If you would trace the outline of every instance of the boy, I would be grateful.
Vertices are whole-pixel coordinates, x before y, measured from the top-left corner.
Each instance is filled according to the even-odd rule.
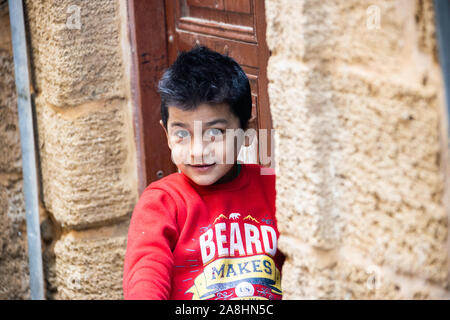
[[[252,139],[244,140],[243,133],[255,119],[251,117],[251,95],[249,81],[242,69],[234,60],[204,47],[197,46],[190,51],[181,53],[173,64],[164,74],[159,84],[161,99],[162,126],[166,134],[172,157],[179,171],[149,185],[142,194],[134,210],[130,223],[124,267],[123,286],[125,299],[281,299],[280,272],[284,257],[277,249],[278,232],[275,217],[275,175],[261,175],[261,166],[238,163],[237,157],[242,144],[248,145]]]

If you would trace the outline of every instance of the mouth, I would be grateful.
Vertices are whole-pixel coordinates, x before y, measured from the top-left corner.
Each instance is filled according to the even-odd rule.
[[[193,165],[189,165],[189,166],[198,171],[206,171],[211,168],[216,164],[214,163],[212,164],[203,164]]]

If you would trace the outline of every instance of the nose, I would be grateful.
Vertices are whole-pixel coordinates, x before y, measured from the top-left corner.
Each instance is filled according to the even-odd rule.
[[[203,156],[204,148],[203,141],[201,137],[194,137],[191,141],[191,148],[190,152],[191,158],[191,163],[194,164],[203,164]]]

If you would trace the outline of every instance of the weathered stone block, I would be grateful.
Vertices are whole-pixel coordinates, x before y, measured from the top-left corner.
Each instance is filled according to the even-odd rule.
[[[126,100],[118,100],[102,101],[66,110],[57,110],[45,104],[41,98],[37,103],[40,153],[42,172],[44,200],[46,208],[64,228],[80,228],[123,218],[132,212],[136,199],[134,165],[130,149],[133,142],[128,132]]]
[[[27,240],[24,204],[21,175],[17,176],[11,175],[7,176],[0,174],[0,271],[0,300],[17,299],[30,299],[27,245]]]
[[[383,0],[374,2],[369,0],[328,1],[325,5],[321,0],[301,0],[293,2],[288,0],[266,2],[267,42],[273,57],[279,54],[289,59],[304,61],[316,61],[359,65],[379,72],[391,73],[399,71],[411,62],[406,59],[398,59],[398,57],[406,58],[412,42],[418,41],[418,49],[430,55],[436,60],[436,44],[432,1],[409,1],[405,2],[388,0]]]
[[[120,48],[120,33],[119,6],[117,1],[105,0],[94,1],[72,0],[46,0],[44,1],[26,1],[27,22],[29,26],[31,42],[31,56],[34,67],[36,90],[44,96],[48,103],[62,107],[79,104],[92,100],[105,99],[124,96],[123,71]]]
[[[275,130],[275,142],[277,174],[277,215],[281,232],[297,235],[312,246],[331,249],[339,245],[342,237],[342,212],[346,212],[346,202],[340,195],[342,187],[337,171],[342,160],[340,143],[343,139],[343,131],[338,120],[338,114],[331,98],[330,84],[318,80],[326,77],[317,70],[309,70],[306,66],[294,61],[274,58],[269,67],[269,73],[273,82],[269,86],[273,121]]]
[[[439,112],[436,96],[428,91],[393,83],[387,90],[383,90],[383,84],[372,78],[362,78],[355,74],[335,72],[334,76],[322,76],[322,80],[331,84],[315,88],[311,80],[308,87],[288,87],[291,76],[296,73],[307,81],[315,78],[315,71],[305,72],[303,67],[284,64],[277,65],[275,60],[271,67],[273,79],[287,84],[283,95],[277,95],[274,88],[270,89],[274,122],[276,130],[277,170],[277,213],[281,232],[296,236],[304,242],[321,249],[331,249],[343,244],[351,245],[372,256],[379,263],[385,263],[399,272],[427,279],[446,287],[448,283],[447,252],[448,225],[446,212],[440,200],[443,194],[443,179],[439,164]],[[295,100],[304,107],[297,110],[289,110],[290,102]],[[369,84],[372,92],[365,92]],[[294,125],[297,120],[302,125]]]
[[[284,299],[389,299],[450,299],[450,293],[440,286],[408,275],[400,275],[388,267],[379,265],[371,260],[366,258],[363,251],[345,245],[336,250],[327,250],[315,249],[302,243],[291,237],[281,236],[279,244],[281,249],[289,255],[283,267],[282,286]]]
[[[123,262],[126,249],[127,233],[127,224],[115,225],[117,226],[99,228],[81,232],[77,232],[73,231],[63,236],[55,245],[55,268],[57,287],[56,299],[79,299],[86,300],[93,299],[97,300],[102,299],[123,299],[122,287]]]
[[[426,90],[397,85],[393,81],[387,91],[372,78],[361,78],[354,74],[343,76],[337,73],[335,82],[344,88],[351,77],[353,84],[358,83],[354,88],[364,88],[369,82],[373,90],[372,95],[356,94],[345,91],[335,91],[333,100],[339,111],[339,122],[341,127],[347,134],[348,138],[342,141],[341,154],[346,161],[341,162],[337,171],[342,178],[342,197],[349,200],[348,211],[341,213],[346,226],[345,243],[361,249],[371,255],[376,251],[380,262],[386,263],[401,273],[412,274],[422,278],[434,281],[445,287],[448,281],[447,258],[447,249],[448,225],[446,212],[441,202],[443,194],[443,179],[439,164],[439,111],[436,96]]]
[[[280,247],[288,252],[287,263],[283,269],[285,297],[342,297],[338,288],[349,288],[349,295],[354,298],[378,298],[444,296],[449,284],[448,255],[448,218],[443,203],[444,179],[440,161],[441,140],[439,135],[442,117],[439,98],[442,85],[435,54],[435,43],[431,1],[404,2],[392,1],[329,1],[306,0],[296,2],[282,1],[266,1],[267,41],[272,54],[268,63],[269,92],[273,122],[275,129],[277,180],[277,218],[282,237],[292,238],[308,248],[312,254],[319,251],[332,256],[341,250],[347,252],[335,258],[335,267],[325,268],[326,272],[318,272],[315,260],[307,264],[301,259],[294,258],[297,249],[288,250],[280,240]],[[423,282],[424,287],[402,286],[402,295],[392,294],[391,284],[374,295],[358,284],[364,277],[359,270],[373,265],[393,273],[391,278],[404,277],[403,283]],[[346,254],[354,249],[360,261],[355,262]],[[354,276],[344,277],[348,268],[355,269]],[[372,18],[378,11],[380,16],[379,27]],[[427,287],[433,288],[438,294],[427,293]]]
[[[16,93],[14,75],[14,66],[12,54],[6,50],[0,48],[0,151],[0,172],[21,172],[21,157],[20,136],[18,124]],[[0,12],[0,19],[6,19],[2,17]]]

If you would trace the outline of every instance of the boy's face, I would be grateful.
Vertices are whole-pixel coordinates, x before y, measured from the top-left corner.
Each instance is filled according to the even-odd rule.
[[[168,106],[168,116],[167,129],[163,126],[166,134],[173,161],[181,172],[197,184],[204,186],[225,182],[233,178],[234,168],[238,154],[243,143],[243,131],[240,127],[240,120],[230,111],[230,107],[226,104],[215,105],[201,104],[196,109],[184,111],[173,106]]]

